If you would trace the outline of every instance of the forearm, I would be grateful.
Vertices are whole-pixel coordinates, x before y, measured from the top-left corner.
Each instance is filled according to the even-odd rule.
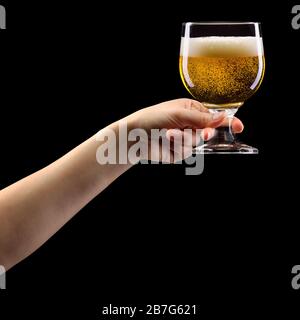
[[[119,145],[119,123],[115,123],[100,131],[101,140],[97,141],[95,136],[85,142],[57,161],[45,168],[5,189],[0,192],[0,264],[8,268],[30,254],[49,238],[84,206],[121,174],[132,165],[108,164],[100,165],[96,160],[97,151],[104,138],[110,135],[111,131],[115,134],[117,145],[112,146],[117,152]],[[183,136],[181,130],[188,128],[213,129],[225,122],[225,114],[220,112],[216,118],[211,114],[197,101],[186,99],[178,99],[140,110],[126,118],[128,133],[131,129],[140,128],[147,133],[141,139],[143,147],[147,147],[140,153],[141,159],[159,161],[163,159],[171,159],[173,152],[170,148],[166,150],[161,146],[160,139],[151,139],[151,144],[148,136],[152,129],[174,129]],[[139,161],[134,155],[135,149],[128,145],[132,161]],[[191,145],[185,143],[183,138],[182,147],[188,147],[191,151]],[[123,151],[122,147],[121,156],[124,161]]]
[[[92,199],[110,184],[114,180],[130,167],[130,165],[109,164],[99,165],[96,160],[96,152],[101,143],[93,136],[60,159],[43,169],[19,181],[0,192],[0,263],[8,268],[29,255],[47,240]],[[117,122],[109,127],[117,132]],[[100,132],[105,135],[105,129]]]

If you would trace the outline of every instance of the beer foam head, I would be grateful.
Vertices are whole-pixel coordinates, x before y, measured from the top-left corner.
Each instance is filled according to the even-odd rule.
[[[262,39],[258,37],[207,37],[187,38],[183,37],[181,40],[181,45],[180,54],[183,56],[200,57],[198,56],[215,57],[226,57],[249,56],[257,56],[263,54],[263,50]]]

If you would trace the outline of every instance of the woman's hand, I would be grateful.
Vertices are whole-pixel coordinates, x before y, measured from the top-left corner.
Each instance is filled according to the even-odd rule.
[[[226,124],[228,120],[224,112],[211,114],[200,102],[190,99],[177,99],[158,104],[138,111],[125,118],[129,124],[129,129],[138,128],[146,130],[150,138],[151,129],[167,129],[166,135],[166,139],[173,141],[179,138],[182,142],[183,151],[182,154],[174,154],[174,148],[168,152],[159,150],[163,148],[156,148],[157,152],[151,152],[151,148],[157,144],[161,144],[161,141],[152,141],[152,145],[150,140],[146,141],[149,153],[143,157],[147,160],[168,162],[172,162],[180,160],[190,155],[192,151],[192,145],[186,141],[192,141],[193,146],[197,145],[200,141],[199,137],[195,134],[197,129],[202,129],[201,136],[203,140],[208,140],[214,136],[215,128]],[[234,118],[231,124],[233,132],[238,133],[243,132],[243,124],[239,119]],[[182,131],[187,128],[193,129],[192,137],[188,137],[189,133]]]

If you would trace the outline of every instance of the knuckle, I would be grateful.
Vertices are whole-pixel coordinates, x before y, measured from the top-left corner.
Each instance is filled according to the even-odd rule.
[[[182,98],[183,107],[186,109],[192,109],[193,104],[193,100],[188,98]]]

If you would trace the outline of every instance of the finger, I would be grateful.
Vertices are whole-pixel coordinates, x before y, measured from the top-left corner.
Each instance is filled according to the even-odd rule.
[[[188,157],[192,154],[194,147],[200,143],[202,138],[199,132],[195,132],[195,130],[189,129],[180,130],[178,129],[171,129],[167,130],[166,135],[167,139],[171,141],[171,145],[170,145],[173,157],[174,162],[184,159]]]
[[[166,134],[166,138],[171,141],[174,142],[180,143],[182,145],[186,144],[194,146],[198,144],[201,141],[197,141],[203,136],[196,137],[195,131],[193,129],[189,129],[187,128],[183,130],[177,129],[171,129],[167,130]]]
[[[180,141],[181,144],[189,144],[189,140],[194,147],[200,143],[201,139],[205,141],[210,140],[215,134],[215,129],[211,128],[205,128],[202,130],[200,135],[196,134],[195,130],[194,130],[187,132],[187,129],[183,130],[175,129],[171,129],[167,130],[166,134],[166,138],[170,141],[174,142],[175,140]]]
[[[166,134],[166,138],[171,141],[174,142],[178,143],[182,145],[190,146],[194,146],[198,145],[203,138],[202,131],[197,133],[196,132],[195,130],[186,128],[187,129],[182,130],[178,129],[171,129],[167,130]]]
[[[198,101],[191,99],[183,99],[183,107],[186,109],[191,110],[195,110],[203,112],[208,113],[209,111],[203,104]]]
[[[234,117],[231,123],[231,125],[233,132],[237,133],[241,133],[243,131],[244,127],[243,123],[238,119],[239,118]],[[222,126],[228,126],[229,124],[229,118],[225,118],[225,119],[222,124]]]
[[[244,127],[243,123],[237,118],[235,116],[231,124],[233,132],[237,133],[241,133],[243,131]]]
[[[215,129],[211,128],[204,128],[201,133],[201,135],[202,139],[206,141],[211,139],[215,134]]]
[[[183,109],[178,112],[177,117],[178,115],[178,120],[182,123],[183,127],[191,127],[195,129],[208,127],[215,128],[221,125],[222,123],[225,119],[225,112],[209,113],[204,112],[200,112],[197,110],[189,109],[191,110],[185,110]]]
[[[170,129],[168,130],[167,130],[166,134],[166,138],[171,141],[175,140],[179,140],[182,139],[183,133],[183,131],[178,129]]]

